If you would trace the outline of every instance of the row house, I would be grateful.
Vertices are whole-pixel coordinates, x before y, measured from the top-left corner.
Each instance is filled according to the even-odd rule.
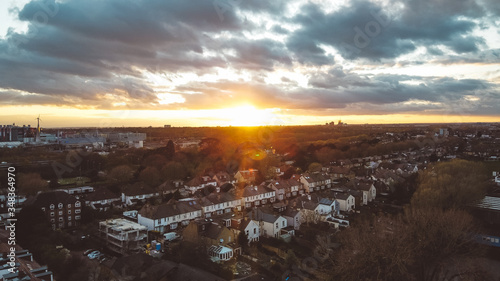
[[[222,192],[218,193],[213,193],[200,199],[200,206],[202,207],[203,215],[204,217],[208,218],[214,215],[219,215],[232,212],[236,209],[236,210],[241,211],[242,199],[238,198],[234,193],[230,192]]]
[[[282,180],[272,181],[269,185],[268,187],[274,190],[275,190],[277,200],[280,201],[293,197],[295,197],[301,194],[300,191],[304,193],[302,186],[302,184],[294,179],[288,179],[286,180]]]
[[[81,200],[62,191],[53,191],[51,192],[46,192],[40,193],[30,200],[26,202],[27,206],[31,204],[36,207],[41,209],[50,222],[53,229],[61,228],[60,229],[78,226],[81,219],[82,202]]]
[[[243,189],[242,199],[242,203],[246,209],[255,206],[260,206],[268,203],[268,202],[272,203],[275,201],[276,193],[275,191],[265,186],[261,185],[257,186],[249,185]]]
[[[192,195],[193,194],[197,191],[202,189],[208,186],[212,186],[216,187],[217,185],[217,181],[211,177],[209,176],[198,176],[200,177],[196,177],[185,184],[185,189],[189,191]]]
[[[85,197],[85,204],[95,210],[102,211],[106,211],[110,209],[114,205],[121,205],[121,197],[118,195],[110,191],[108,188],[102,187],[103,188],[98,188],[92,193],[86,196]]]
[[[303,185],[306,193],[311,193],[315,191],[323,190],[326,188],[331,188],[332,184],[331,186],[332,181],[330,177],[328,175],[317,172],[315,173],[306,173],[300,176],[300,181]]]
[[[138,223],[147,226],[148,230],[154,230],[162,233],[177,229],[179,224],[188,225],[190,221],[202,217],[202,207],[194,200],[178,201],[172,200],[168,202],[160,205],[153,205],[147,204],[141,208],[138,214]]]
[[[328,170],[333,180],[337,180],[346,178],[348,179],[352,179],[355,177],[355,173],[351,171],[351,169],[347,167],[337,166],[333,166],[328,169]]]
[[[144,203],[148,198],[159,197],[159,192],[155,189],[143,183],[138,182],[138,183],[127,185],[122,193],[122,201],[125,205],[130,206],[134,205],[140,202]]]

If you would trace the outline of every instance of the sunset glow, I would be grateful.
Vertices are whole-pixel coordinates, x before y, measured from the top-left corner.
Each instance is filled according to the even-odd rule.
[[[211,0],[186,3],[152,0],[141,3],[114,0],[96,1],[90,6],[76,0],[39,2],[34,0],[0,2],[0,119],[5,123],[31,123],[38,114],[45,115],[44,127],[117,125],[160,126],[167,124],[178,126],[221,126],[298,125],[321,124],[341,119],[349,124],[382,123],[460,122],[500,122],[500,77],[498,53],[500,46],[497,9],[488,1],[432,1],[417,5],[410,1],[402,0],[389,4],[383,1],[344,1],[333,4],[328,1],[279,1],[275,3],[232,3],[222,12],[215,9]]]

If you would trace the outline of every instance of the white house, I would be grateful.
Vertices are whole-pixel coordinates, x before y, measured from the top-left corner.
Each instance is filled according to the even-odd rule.
[[[331,177],[327,175],[321,173],[315,172],[317,173],[306,173],[304,174],[300,177],[300,181],[303,185],[307,193],[313,193],[311,192],[322,190],[326,188],[331,188]]]
[[[113,203],[121,203],[121,199],[120,196],[112,192],[108,189],[104,187],[96,188],[96,191],[86,196],[85,197],[85,205],[89,206],[95,210],[102,211],[106,211],[112,207]]]
[[[369,202],[373,201],[376,197],[376,189],[373,183],[371,182],[360,182],[354,185],[354,189],[359,190],[363,192],[363,201],[366,197],[366,202],[364,200],[363,204],[364,205],[365,205]]]
[[[203,212],[203,216],[207,218],[213,215],[220,215],[226,213],[233,212],[236,208],[239,212],[241,209],[242,199],[237,197],[234,193],[230,192],[223,192],[219,193],[213,193],[200,199],[200,203]]]
[[[269,188],[261,185],[257,186],[249,185],[244,188],[242,196],[242,202],[245,208],[249,208],[253,206],[259,206],[269,203],[267,202],[273,203],[275,200],[275,196],[276,192]]]
[[[280,216],[275,216],[270,214],[264,213],[261,218],[260,224],[263,231],[262,235],[268,237],[272,237],[279,238],[281,234],[281,229],[283,229],[287,227],[287,221],[284,217]]]
[[[238,218],[240,219],[232,219],[232,228],[231,228],[235,233],[236,238],[242,230],[244,232],[248,239],[248,243],[256,241],[259,241],[260,233],[260,229],[259,224],[257,221],[247,218],[242,218],[244,219]]]
[[[190,221],[202,216],[202,208],[195,200],[179,201],[174,201],[172,200],[164,204],[158,205],[151,205],[147,204],[138,212],[138,223],[148,227],[148,230],[154,230],[162,233],[177,229],[179,222],[183,225],[188,225]]]
[[[335,197],[339,204],[339,210],[341,211],[348,212],[352,211],[355,207],[355,199],[351,194],[345,193],[335,193]]]
[[[287,225],[292,227],[296,230],[298,230],[300,229],[301,219],[301,212],[297,210],[289,207],[281,214],[287,221]]]
[[[260,230],[262,236],[269,237],[281,238],[285,235],[294,235],[294,230],[292,227],[288,227],[287,220],[283,216],[279,215],[275,215],[262,209],[257,209],[250,214],[252,219],[257,220],[259,223]]]
[[[136,184],[126,186],[123,191],[122,194],[122,202],[128,206],[137,204],[138,200],[144,202],[146,199],[154,197],[159,196],[159,192],[156,190],[144,184],[140,183],[136,183]]]
[[[286,180],[279,180],[273,181],[269,184],[269,188],[275,190],[276,194],[276,199],[279,201],[283,200],[288,198],[297,196],[299,194],[299,190],[302,184],[299,182],[293,179],[288,179]]]

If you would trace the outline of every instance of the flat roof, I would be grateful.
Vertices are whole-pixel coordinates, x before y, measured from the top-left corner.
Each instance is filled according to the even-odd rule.
[[[121,218],[117,218],[119,219],[114,219],[110,220],[102,221],[100,223],[111,227],[114,229],[121,231],[136,230],[145,230],[148,228],[147,227],[137,223]]]
[[[478,202],[475,206],[476,207],[483,209],[493,210],[498,211],[500,211],[500,199],[499,197],[485,196],[482,200]]]

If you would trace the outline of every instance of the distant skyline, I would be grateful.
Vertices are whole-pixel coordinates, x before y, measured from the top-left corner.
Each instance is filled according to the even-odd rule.
[[[110,127],[133,126],[239,126],[262,125],[309,125],[341,120],[349,124],[500,122],[500,34],[499,25],[500,7],[496,0],[438,1],[403,0],[395,1],[365,1],[277,0],[272,2],[261,0],[195,0],[189,1],[157,0],[19,1],[9,0],[0,2],[0,124],[35,124],[35,118],[41,113],[43,127]]]

